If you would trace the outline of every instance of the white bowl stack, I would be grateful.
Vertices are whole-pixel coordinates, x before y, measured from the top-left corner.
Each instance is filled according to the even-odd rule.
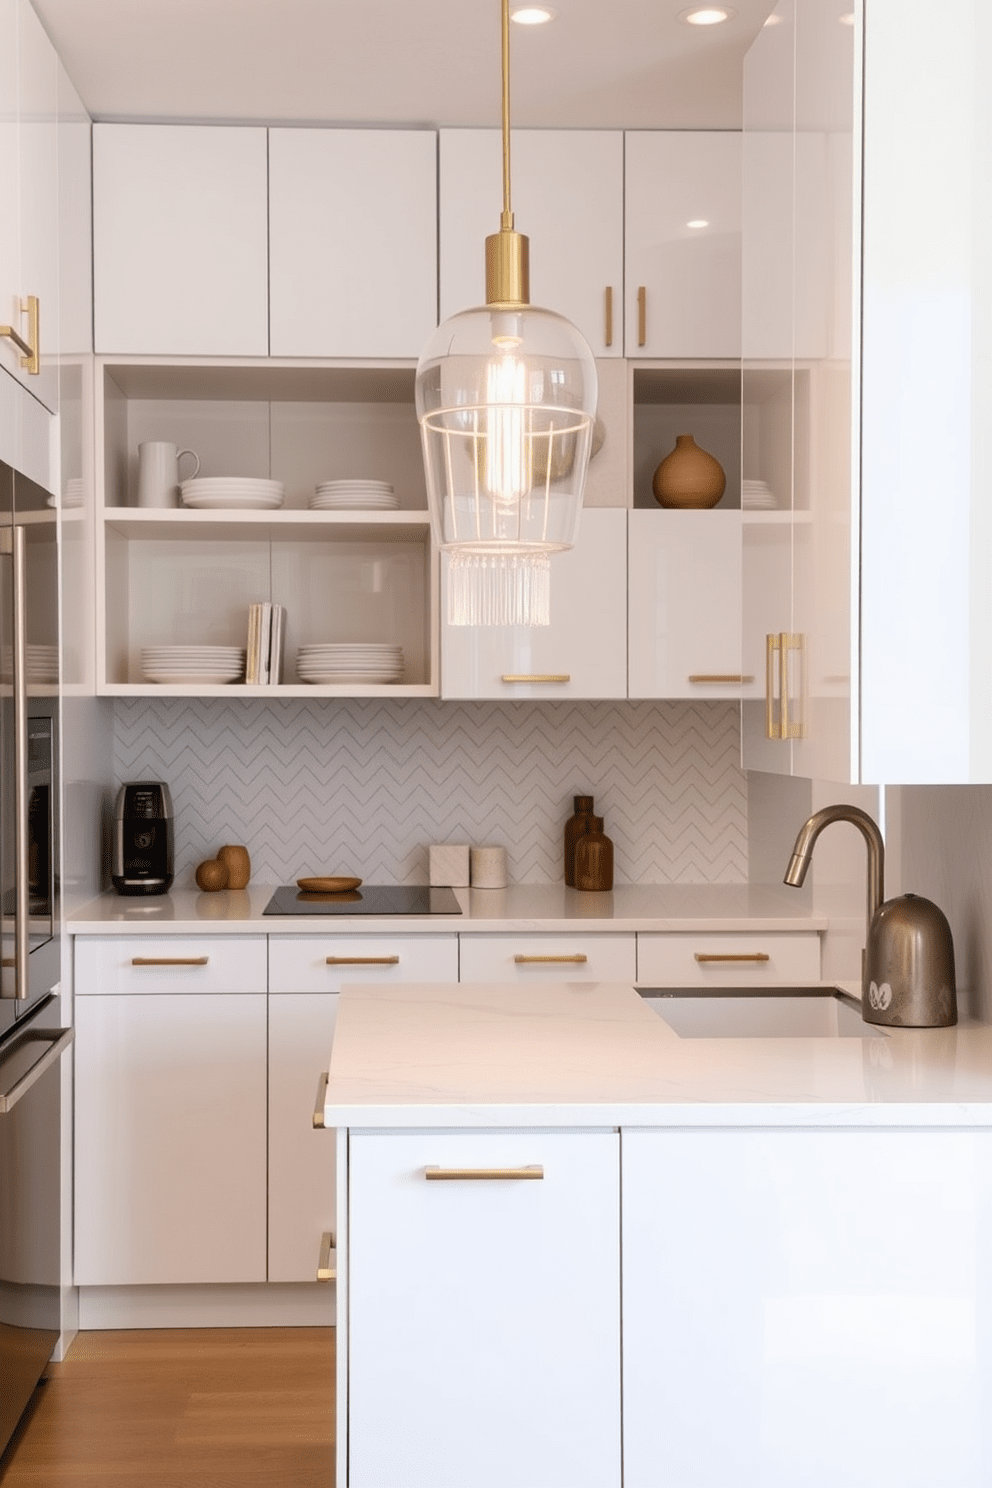
[[[328,643],[300,646],[297,656],[297,673],[302,682],[317,684],[381,684],[402,681],[404,670],[403,652],[401,646],[382,643]]]
[[[755,479],[742,479],[742,508],[746,510],[769,510],[776,508],[776,502],[774,494],[766,482]]]
[[[392,485],[388,482],[363,479],[340,479],[321,482],[316,486],[314,495],[310,498],[309,505],[312,510],[384,510],[397,509],[399,504]]]
[[[25,649],[25,679],[28,684],[36,684],[56,683],[59,678],[59,653],[58,646],[32,643],[27,643]],[[0,656],[0,680],[7,684],[12,680],[13,662],[12,648],[8,644],[3,646]]]
[[[160,684],[194,684],[207,685],[228,683],[243,680],[246,660],[246,649],[233,646],[180,645],[161,645],[141,648],[141,671],[147,680]]]
[[[274,509],[284,505],[284,483],[268,479],[233,477],[197,477],[181,482],[182,503],[185,507],[196,509]]]

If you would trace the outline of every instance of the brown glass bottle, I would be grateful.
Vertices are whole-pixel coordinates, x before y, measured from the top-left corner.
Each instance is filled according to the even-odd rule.
[[[593,818],[594,797],[585,795],[575,795],[573,799],[574,813],[566,822],[564,830],[564,879],[566,886],[575,886],[575,851],[577,840],[590,829]]]
[[[607,891],[613,888],[613,843],[603,832],[604,818],[593,816],[591,828],[577,842],[575,852],[575,888],[585,891]]]

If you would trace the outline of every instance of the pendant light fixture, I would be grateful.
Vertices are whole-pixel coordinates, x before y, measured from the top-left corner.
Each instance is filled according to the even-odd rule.
[[[501,0],[503,208],[498,232],[485,240],[486,303],[450,317],[433,333],[419,360],[416,378],[416,410],[421,430],[429,505],[435,541],[449,559],[448,622],[457,625],[547,625],[550,617],[550,556],[574,545],[590,453],[597,402],[596,364],[585,337],[562,316],[529,304],[528,238],[514,230],[510,188],[509,59],[509,0]]]

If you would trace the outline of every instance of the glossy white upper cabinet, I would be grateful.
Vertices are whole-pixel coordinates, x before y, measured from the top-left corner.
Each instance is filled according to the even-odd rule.
[[[561,313],[584,333],[596,357],[623,355],[622,307],[623,279],[623,135],[618,131],[512,131],[511,136],[511,202],[516,228],[530,239],[531,303]],[[498,129],[444,129],[439,135],[440,223],[439,264],[441,319],[485,302],[485,238],[498,231],[502,200],[502,135]]]
[[[633,510],[628,513],[628,617],[628,695],[632,698],[738,698],[741,690],[741,513],[736,510]]]
[[[428,131],[326,129],[273,129],[269,130],[270,312],[271,355],[280,356],[345,357],[417,357],[437,321],[437,194],[436,133]]]
[[[61,61],[58,66],[58,118],[59,208],[58,237],[59,251],[59,356],[74,358],[92,351],[93,290],[92,279],[92,207],[91,120]]]
[[[265,356],[268,351],[267,132],[264,128],[219,126],[98,124],[93,129],[95,350],[117,354]]]
[[[539,698],[559,700],[620,698],[626,696],[626,510],[594,508],[582,511],[575,548],[551,557],[551,624],[546,627],[473,627],[447,624],[446,565],[442,560],[441,628],[442,696],[448,698],[496,698],[513,702]]]
[[[58,58],[29,0],[4,0],[0,7],[0,35],[5,75],[0,87],[0,180],[4,184],[0,232],[0,323],[10,326],[26,343],[40,347],[40,369],[34,373],[22,364],[24,353],[10,338],[0,338],[0,365],[49,409],[58,409],[58,375],[57,368],[59,301]],[[36,331],[26,306],[29,297],[37,303],[38,320]]]
[[[625,135],[625,349],[627,357],[738,357],[741,345],[741,134],[727,131],[634,131]]]

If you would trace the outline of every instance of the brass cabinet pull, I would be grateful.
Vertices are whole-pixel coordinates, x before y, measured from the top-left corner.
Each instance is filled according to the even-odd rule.
[[[583,953],[576,954],[548,955],[515,954],[514,959],[515,964],[585,964],[589,958]]]
[[[646,286],[638,286],[637,295],[638,323],[638,346],[643,347],[646,343]]]
[[[552,674],[502,674],[501,678],[502,682],[510,684],[517,683],[539,683],[543,684],[558,683],[564,684],[571,681],[571,674]]]
[[[336,1257],[335,1238],[333,1232],[324,1232],[321,1237],[318,1266],[316,1276],[318,1282],[324,1283],[336,1280]]]
[[[210,960],[208,956],[185,958],[147,957],[132,957],[131,964],[135,967],[158,967],[171,966],[175,967],[206,966]]]
[[[328,1072],[323,1072],[319,1079],[312,1119],[313,1128],[320,1130],[325,1129],[324,1114],[324,1108],[328,1078]]]
[[[0,325],[0,337],[10,339],[21,352],[20,365],[32,376],[40,373],[40,306],[38,297],[30,294],[20,301],[20,313],[28,315],[28,336],[26,340],[10,325]]]
[[[611,347],[613,343],[613,290],[612,286],[607,286],[605,290],[605,347]]]
[[[788,740],[806,737],[806,635],[783,632],[766,635],[766,737],[770,739]],[[798,654],[800,673],[800,713],[797,721],[790,718],[789,674],[788,659],[790,652]],[[778,681],[778,707],[776,711],[776,656]]]
[[[692,684],[744,684],[754,682],[754,677],[741,674],[731,674],[689,674],[688,681]]]
[[[379,957],[348,957],[326,956],[325,964],[331,966],[360,965],[398,965],[400,960],[399,954]]]
[[[750,953],[701,953],[697,952],[694,959],[700,964],[713,963],[767,963],[770,959],[769,954],[760,952]]]
[[[443,1168],[433,1165],[424,1167],[424,1178],[428,1181],[497,1181],[540,1180],[544,1178],[543,1165],[537,1164],[514,1168]]]

